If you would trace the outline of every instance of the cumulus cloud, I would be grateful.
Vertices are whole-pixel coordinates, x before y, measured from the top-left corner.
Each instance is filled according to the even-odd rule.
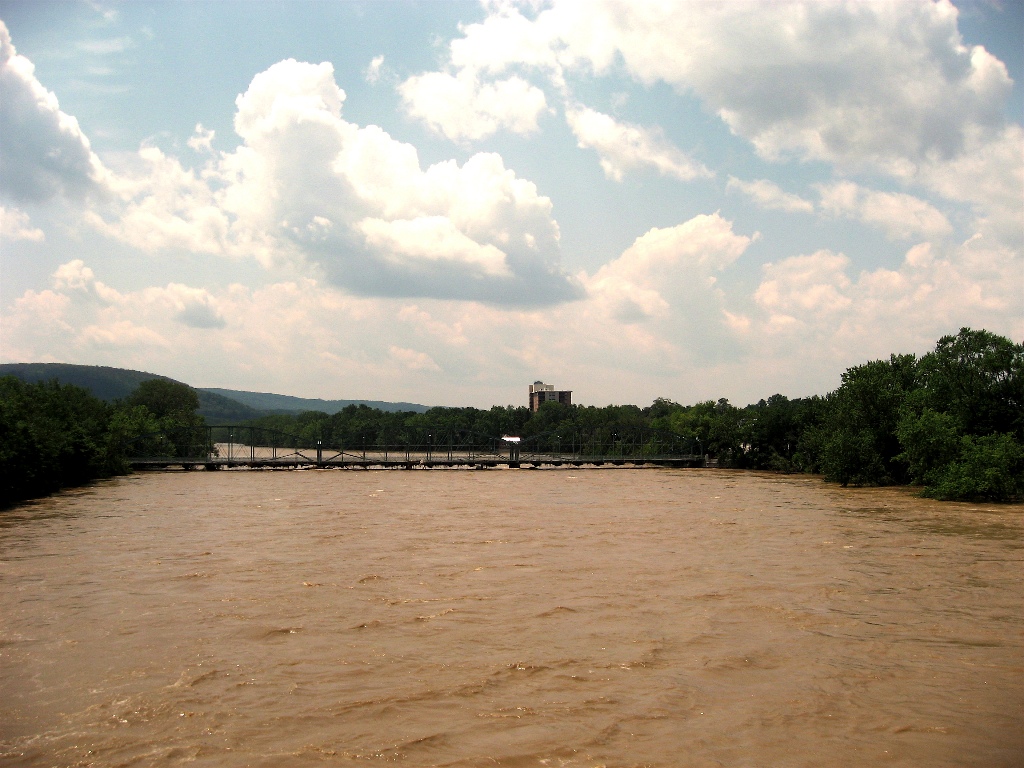
[[[153,145],[110,157],[111,171],[99,164],[73,118],[60,112],[55,98],[34,79],[31,62],[16,55],[3,28],[0,115],[3,192],[17,199],[40,199],[63,192],[82,192],[101,177],[105,194],[89,201],[79,213],[99,232],[147,252],[203,253],[255,259],[264,265],[307,264],[322,270],[335,284],[365,295],[429,296],[510,304],[543,305],[581,297],[581,286],[559,268],[559,234],[549,201],[533,184],[516,176],[496,154],[476,154],[460,166],[452,160],[422,168],[415,147],[395,140],[377,126],[360,127],[341,118],[345,92],[336,84],[332,65],[282,61],[256,76],[236,101],[235,130],[243,143],[233,152],[216,152],[211,144],[215,134],[198,125],[188,145],[208,156],[202,169],[192,169]],[[181,319],[194,324],[216,322],[190,309]],[[25,237],[33,230],[9,228]]]
[[[809,255],[794,256],[764,267],[764,279],[754,294],[755,301],[769,312],[768,325],[775,327],[788,327],[797,323],[807,326],[800,321],[810,317],[815,321],[810,325],[819,325],[822,315],[836,312],[850,305],[851,301],[843,292],[851,285],[845,273],[850,260],[844,255],[823,250]]]
[[[191,287],[178,283],[144,288],[133,292],[122,292],[104,283],[82,259],[75,259],[59,266],[52,276],[51,288],[43,291],[27,291],[13,303],[3,322],[2,341],[6,359],[80,361],[94,363],[99,360],[118,365],[179,353],[181,349],[191,349],[194,356],[201,357],[203,353],[186,334],[197,329],[220,329],[226,326],[218,299],[208,289]],[[216,364],[212,357],[206,364]]]
[[[562,67],[557,42],[559,34],[558,22],[550,23],[553,19],[551,14],[542,14],[534,20],[527,19],[510,3],[496,3],[491,5],[488,17],[482,22],[466,25],[462,28],[465,35],[452,41],[450,45],[451,64],[458,69],[470,69],[493,74],[502,74],[509,66],[522,65],[558,74]]]
[[[178,283],[170,283],[164,289],[156,291],[153,300],[165,302],[175,309],[174,319],[187,327],[199,329],[224,328],[227,324],[218,306],[217,302],[207,289],[194,288]]]
[[[491,135],[502,129],[523,135],[538,131],[538,117],[548,109],[544,92],[517,75],[492,82],[482,81],[473,69],[464,69],[455,75],[444,72],[431,72],[409,78],[398,87],[406,110],[412,116],[422,119],[431,127],[454,141],[477,140]]]
[[[235,284],[215,291],[177,283],[119,292],[104,285],[84,262],[77,259],[61,266],[53,276],[51,289],[24,292],[8,309],[0,326],[0,342],[6,360],[49,360],[130,367],[173,375],[196,385],[227,385],[241,377],[266,390],[304,392],[313,384],[322,386],[319,396],[336,396],[339,391],[351,392],[354,397],[379,397],[381,392],[367,389],[369,382],[399,382],[411,388],[394,396],[402,400],[421,400],[423,392],[415,390],[419,376],[431,376],[443,370],[435,358],[444,359],[446,348],[464,349],[465,341],[452,340],[440,329],[468,321],[482,307],[436,302],[447,322],[422,323],[421,310],[398,299],[372,299],[350,296],[310,279],[274,283],[258,289]],[[456,356],[457,367],[465,371],[466,358]],[[396,331],[385,336],[379,330],[386,326]],[[504,311],[484,308],[499,317]],[[396,319],[406,309],[405,321]]]
[[[85,265],[84,261],[80,259],[75,259],[60,266],[53,274],[53,288],[71,294],[76,294],[81,297],[87,297],[90,303],[101,306],[119,303],[121,296],[116,290],[97,280],[92,269]]]
[[[392,381],[389,398],[423,401],[415,386],[429,381],[434,392],[443,381],[448,403],[505,401],[510,382],[535,378],[545,370],[563,370],[570,385],[589,389],[588,400],[612,396],[613,386],[640,386],[643,394],[662,386],[644,377],[688,375],[696,363],[713,358],[728,335],[722,310],[725,299],[714,278],[736,260],[751,241],[716,214],[647,232],[618,258],[594,274],[578,277],[591,290],[588,298],[541,309],[427,299],[367,298],[339,292],[328,284],[308,279],[278,283],[257,289],[235,285],[213,291],[176,283],[120,292],[105,285],[81,259],[60,266],[49,290],[25,293],[6,315],[0,334],[6,357],[126,365],[173,375],[199,385],[212,384],[210,376],[237,377],[275,391],[309,391],[310,381],[329,382],[322,395],[380,396],[365,391],[366,381]],[[186,361],[174,350],[193,349]],[[188,322],[212,316],[219,322]],[[510,400],[518,403],[518,386]]]
[[[584,282],[591,297],[592,311],[628,326],[650,326],[634,332],[639,335],[653,334],[659,341],[657,346],[681,344],[686,352],[674,351],[671,356],[678,358],[712,358],[731,351],[732,344],[723,313],[725,296],[717,285],[717,275],[735,261],[748,247],[753,238],[733,233],[732,223],[717,214],[699,216],[674,227],[652,229],[640,237],[618,258],[603,266]],[[651,346],[654,339],[648,339],[646,345]]]
[[[891,351],[928,349],[937,337],[963,326],[990,328],[1016,339],[1024,334],[1024,320],[1013,309],[1019,306],[1022,286],[1019,255],[978,235],[955,247],[921,243],[909,248],[902,263],[896,269],[878,268],[853,275],[852,263],[844,254],[825,251],[786,258],[763,267],[763,280],[753,295],[757,310],[749,333],[758,335],[762,356],[776,360],[772,365],[792,369],[804,364],[817,367],[823,364],[806,350],[827,351],[826,364],[837,367],[829,358],[853,361],[888,355]]]
[[[994,138],[978,127],[968,133],[965,151],[956,158],[930,161],[918,172],[921,183],[949,200],[965,202],[970,204],[977,218],[976,225],[979,231],[1018,251],[1024,250],[1024,223],[1021,216],[1021,191],[1024,187],[1024,129],[1018,125],[1008,125]]]
[[[930,204],[909,194],[883,192],[867,189],[852,182],[845,181],[816,186],[821,196],[820,207],[823,212],[833,216],[851,218],[881,229],[891,239],[909,239],[921,237],[936,239],[952,234],[952,226],[943,214]]]
[[[541,309],[433,299],[371,298],[342,293],[325,282],[308,279],[280,282],[258,288],[235,285],[211,290],[175,283],[122,292],[105,285],[81,259],[60,266],[49,289],[25,292],[7,311],[0,326],[0,344],[7,360],[56,360],[128,366],[168,374],[200,385],[231,386],[241,379],[256,388],[321,396],[381,397],[422,402],[428,390],[442,404],[520,402],[520,383],[553,371],[586,403],[620,402],[625,391],[635,403],[663,395],[688,399],[727,396],[742,404],[777,390],[799,396],[833,388],[843,367],[898,350],[926,350],[941,335],[964,325],[983,327],[1018,338],[1024,336],[1024,321],[1019,317],[1020,263],[1014,252],[980,235],[958,245],[919,243],[910,248],[899,266],[859,271],[845,254],[825,250],[783,258],[765,266],[756,290],[728,278],[753,241],[717,213],[645,232],[616,259],[579,279],[589,292],[584,299]],[[367,382],[388,382],[384,390],[366,391]],[[194,350],[183,359],[180,348]]]
[[[754,15],[745,4],[645,4],[624,15],[617,3],[607,0],[587,5],[559,4],[549,12],[563,42],[576,56],[598,69],[608,68],[619,54],[629,72],[646,83],[661,80],[684,90],[694,90],[739,135],[749,139],[763,156],[773,159],[788,153],[854,168],[877,167],[896,173],[911,171],[903,165],[922,162],[933,154],[948,158],[961,153],[970,126],[999,127],[1011,84],[1004,66],[981,47],[964,47],[957,29],[957,10],[947,2],[851,4],[837,3],[776,3],[760,6]]]
[[[427,354],[410,349],[406,349],[392,345],[389,349],[391,356],[403,366],[411,370],[425,370],[440,371],[441,369],[433,359]]]
[[[649,129],[636,125],[620,123],[610,116],[585,107],[567,109],[566,118],[578,141],[578,147],[585,149],[594,149],[598,152],[601,166],[606,176],[620,182],[625,172],[646,167],[654,168],[662,175],[686,181],[699,177],[710,177],[714,174],[701,164],[690,158],[665,138],[660,129]]]
[[[215,191],[205,179],[194,171],[183,167],[178,159],[165,155],[158,147],[144,146],[136,154],[120,157],[108,180],[108,187],[116,196],[117,202],[89,208],[83,215],[101,233],[121,240],[141,250],[179,249],[194,253],[218,254],[235,252],[249,242],[244,233],[232,232],[232,219],[222,206],[223,190]]]
[[[122,160],[112,185],[122,205],[90,212],[90,220],[100,231],[146,250],[174,249],[255,258],[267,265],[304,262],[316,265],[338,285],[365,295],[428,296],[489,301],[499,304],[546,304],[580,297],[581,288],[559,269],[559,231],[551,213],[551,203],[532,183],[517,177],[496,154],[480,153],[460,165],[451,160],[422,168],[415,147],[395,140],[377,126],[361,127],[342,119],[345,92],[337,86],[330,63],[316,65],[286,60],[257,75],[236,101],[235,129],[243,144],[231,153],[215,153],[199,173],[155,147],[143,147],[134,157]]]
[[[40,242],[45,239],[45,233],[40,229],[32,226],[28,215],[17,208],[6,208],[0,205],[0,238],[8,241],[25,240]]]
[[[102,166],[92,150],[76,119],[61,111],[56,96],[44,88],[35,76],[33,63],[15,51],[7,27],[0,20],[0,159],[0,194],[15,201],[34,202],[44,201],[61,194],[80,198],[93,189],[102,175]]]
[[[729,4],[687,6],[619,5],[597,1],[588,5],[536,4],[530,19],[503,3],[451,44],[449,68],[406,82],[409,108],[459,142],[505,130],[531,132],[548,106],[544,94],[526,78],[545,77],[570,105],[564,76],[624,72],[644,83],[664,82],[698,97],[766,159],[825,160],[838,171],[878,171],[973,208],[978,234],[958,245],[940,208],[914,196],[841,181],[819,186],[821,214],[857,220],[911,246],[898,267],[862,270],[845,254],[826,249],[780,257],[764,267],[756,289],[732,278],[755,235],[715,213],[652,229],[603,267],[570,278],[559,268],[559,232],[549,199],[491,152],[424,166],[413,146],[343,118],[345,96],[330,65],[284,61],[257,75],[236,102],[237,150],[220,152],[200,126],[190,141],[195,169],[153,146],[96,161],[84,136],[2,34],[0,188],[14,201],[81,195],[101,184],[107,196],[86,196],[86,219],[100,232],[141,251],[252,258],[267,266],[298,264],[304,276],[256,288],[237,285],[211,290],[179,283],[117,291],[78,258],[59,267],[48,289],[24,292],[5,313],[0,334],[5,359],[57,359],[154,369],[200,384],[250,382],[251,387],[333,396],[382,396],[365,390],[366,382],[389,382],[386,397],[420,401],[425,381],[450,402],[500,402],[510,383],[557,371],[586,403],[661,395],[759,397],[771,391],[824,392],[844,366],[899,349],[924,349],[958,325],[984,326],[1021,339],[1021,128],[1003,123],[1006,72],[982,50],[963,47],[949,3],[765,5],[756,18]],[[709,174],[656,131],[572,106],[566,111],[579,142],[597,151],[610,178],[647,167],[681,180]],[[807,213],[816,205],[767,181],[730,178],[727,187],[765,208]],[[19,207],[0,208],[3,237],[42,237]],[[448,101],[415,101],[435,87]],[[6,149],[8,134],[21,141],[18,157]]]
[[[880,171],[907,184],[917,183],[952,200],[971,202],[981,227],[1018,249],[1024,236],[1019,220],[1020,189],[1024,176],[1020,126],[1006,124],[1005,109],[1012,85],[1004,65],[981,46],[965,46],[958,29],[958,11],[948,0],[892,3],[796,2],[760,4],[754,14],[746,3],[641,3],[625,6],[617,0],[582,3],[557,0],[544,6],[530,5],[529,17],[514,4],[494,3],[485,22],[463,26],[462,37],[449,44],[450,63],[456,74],[465,71],[499,78],[514,69],[539,72],[564,92],[567,73],[602,76],[621,70],[645,85],[665,82],[682,93],[695,95],[766,160],[779,161],[791,158],[829,162],[842,173]],[[805,202],[781,197],[762,187],[746,189],[760,203],[807,210]]]
[[[411,260],[421,259],[426,264],[442,261],[457,261],[477,270],[482,275],[507,276],[511,274],[502,251],[492,245],[481,245],[458,230],[449,218],[442,216],[424,216],[412,220],[404,219],[389,221],[373,218],[364,219],[357,225],[365,237],[367,244],[386,256],[393,254],[407,265]]]
[[[798,196],[784,191],[775,183],[764,179],[749,181],[744,181],[730,176],[726,186],[727,191],[738,191],[753,200],[758,207],[769,210],[779,210],[792,213],[811,213],[815,210],[813,203]]]

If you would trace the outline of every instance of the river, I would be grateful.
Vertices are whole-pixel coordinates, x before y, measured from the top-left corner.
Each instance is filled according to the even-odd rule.
[[[0,763],[4,766],[294,766],[399,764],[413,766],[1024,766],[1024,506],[952,504],[919,499],[906,489],[842,489],[813,478],[726,471],[618,468],[545,470],[247,471],[146,473],[103,482],[0,513]]]

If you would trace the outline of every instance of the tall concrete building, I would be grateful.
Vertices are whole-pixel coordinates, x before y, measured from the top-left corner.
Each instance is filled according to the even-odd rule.
[[[558,402],[565,405],[571,405],[571,396],[572,392],[569,390],[555,390],[553,385],[545,384],[539,380],[529,386],[529,407],[532,412],[536,412],[542,403],[547,402]]]

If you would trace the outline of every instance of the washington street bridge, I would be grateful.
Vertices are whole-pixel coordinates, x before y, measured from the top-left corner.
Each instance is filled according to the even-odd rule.
[[[646,428],[596,429],[566,429],[530,436],[489,436],[458,429],[429,431],[410,429],[393,434],[383,433],[340,440],[313,439],[266,428],[240,425],[194,427],[150,433],[135,439],[124,447],[132,469],[162,469],[172,467],[187,469],[260,468],[428,469],[433,468],[532,468],[570,466],[699,467],[714,465],[703,453],[699,442],[670,432]]]

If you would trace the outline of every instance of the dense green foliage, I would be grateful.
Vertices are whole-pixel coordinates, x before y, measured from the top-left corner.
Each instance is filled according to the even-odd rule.
[[[27,383],[13,376],[0,377],[0,507],[24,499],[46,495],[62,488],[80,485],[94,479],[127,472],[126,456],[133,450],[133,442],[154,434],[203,424],[195,412],[198,402],[195,392],[185,385],[167,380],[150,380],[142,382],[133,394],[124,401],[112,404],[95,397],[83,388],[54,381]]]
[[[108,459],[106,434],[111,412],[109,406],[78,387],[49,383],[27,384],[13,377],[0,378],[0,504],[23,498],[44,495],[62,487],[78,485],[95,477],[110,475],[112,471]]]
[[[844,485],[915,484],[927,495],[940,499],[1013,500],[1024,497],[1024,347],[992,333],[965,329],[939,340],[934,351],[923,356],[897,355],[852,367],[843,374],[840,388],[825,396],[791,400],[779,394],[740,409],[723,399],[686,406],[661,398],[644,409],[633,405],[598,407],[546,403],[534,414],[525,407],[433,408],[424,411],[386,411],[353,403],[332,414],[319,411],[268,415],[247,421],[247,425],[277,431],[304,445],[344,446],[347,450],[406,444],[456,433],[492,439],[508,434],[566,444],[587,434],[610,446],[623,435],[655,430],[675,437],[692,452],[717,460],[720,466],[778,471],[819,473]],[[184,384],[157,378],[142,381],[129,396],[108,405],[78,387],[48,383],[28,384],[8,376],[0,380],[0,502],[26,498],[124,470],[126,455],[189,455],[203,420],[197,413],[201,396]]]
[[[964,328],[957,335],[940,338],[934,351],[924,356],[896,355],[849,368],[842,376],[840,388],[824,397],[790,399],[779,394],[740,409],[723,399],[686,406],[661,398],[645,409],[633,406],[584,407],[545,403],[536,414],[523,407],[433,408],[423,413],[388,413],[353,404],[332,415],[321,412],[267,416],[249,423],[298,436],[301,441],[355,447],[399,443],[415,431],[463,430],[485,435],[518,435],[525,438],[543,434],[561,434],[567,441],[573,433],[602,431],[608,435],[643,428],[664,430],[684,438],[695,452],[717,460],[720,466],[790,472],[819,473],[843,485],[915,484],[924,487],[924,493],[941,499],[1010,500],[1024,497],[1024,347],[994,334]]]
[[[842,484],[877,484],[908,483],[924,486],[924,494],[942,499],[985,500],[1013,500],[1024,495],[1024,347],[992,333],[964,328],[957,335],[940,338],[934,351],[918,359],[912,356],[892,356],[889,361],[875,361],[847,370],[841,387],[826,398],[828,404],[821,424],[805,437],[810,445],[811,468]]]

